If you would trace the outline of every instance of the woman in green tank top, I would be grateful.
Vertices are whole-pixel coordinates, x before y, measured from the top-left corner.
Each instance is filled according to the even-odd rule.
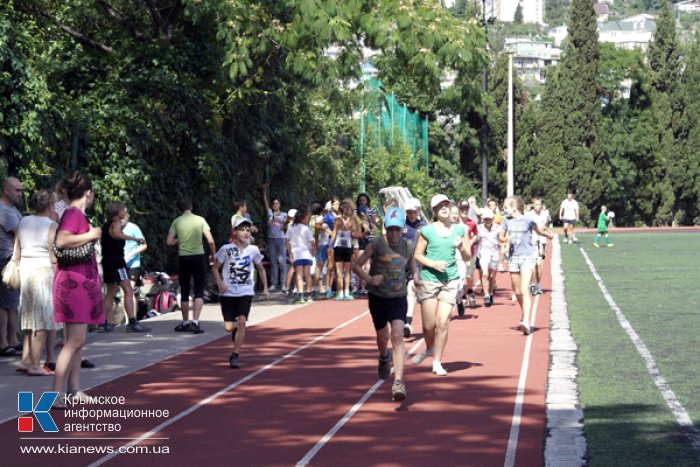
[[[456,301],[455,297],[461,285],[455,254],[458,250],[466,262],[470,259],[470,243],[466,226],[459,224],[452,224],[450,218],[450,200],[444,195],[435,195],[431,200],[434,222],[420,230],[414,258],[423,265],[420,276],[423,284],[418,295],[418,300],[421,304],[421,316],[426,345],[426,349],[413,358],[414,365],[420,363],[428,356],[434,356],[432,368],[433,373],[440,376],[447,376],[447,371],[442,367],[441,360],[447,342],[449,318]]]

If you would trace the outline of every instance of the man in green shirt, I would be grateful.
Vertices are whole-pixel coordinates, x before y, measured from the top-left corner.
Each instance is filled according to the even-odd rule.
[[[172,223],[165,243],[170,246],[178,245],[179,258],[178,268],[181,296],[181,306],[183,321],[175,328],[175,332],[191,332],[199,334],[204,332],[199,325],[199,320],[204,302],[204,293],[207,265],[213,263],[213,255],[216,250],[214,240],[211,234],[211,230],[205,219],[192,213],[192,204],[190,200],[185,198],[177,201],[177,209],[180,215]],[[194,280],[194,318],[190,323],[189,316],[190,279]],[[210,253],[208,260],[204,250],[202,240],[202,235],[206,239]]]

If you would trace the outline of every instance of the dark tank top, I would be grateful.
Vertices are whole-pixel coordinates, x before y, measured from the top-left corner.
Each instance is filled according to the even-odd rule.
[[[107,264],[113,267],[127,267],[124,258],[124,254],[125,240],[117,239],[113,238],[109,233],[109,228],[112,223],[105,223],[102,228],[101,242],[102,254],[102,258],[103,265]]]

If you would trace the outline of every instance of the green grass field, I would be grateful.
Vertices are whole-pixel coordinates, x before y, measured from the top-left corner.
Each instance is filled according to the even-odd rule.
[[[567,299],[573,334],[580,351],[578,360],[580,396],[585,418],[585,429],[591,466],[698,466],[700,461],[650,376],[642,358],[605,299],[579,249],[584,248],[613,299],[650,351],[661,373],[692,419],[696,427],[700,427],[700,267],[700,233],[617,233],[613,230],[610,235],[615,247],[597,249],[592,245],[594,234],[579,234],[579,245],[561,245]]]

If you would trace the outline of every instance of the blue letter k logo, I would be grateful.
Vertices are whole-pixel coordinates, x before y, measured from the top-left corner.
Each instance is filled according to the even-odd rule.
[[[49,413],[49,411],[58,396],[59,392],[43,392],[35,407],[33,403],[33,392],[18,392],[18,412],[25,413],[29,412],[33,413],[39,425],[44,432],[59,432],[58,427]]]

